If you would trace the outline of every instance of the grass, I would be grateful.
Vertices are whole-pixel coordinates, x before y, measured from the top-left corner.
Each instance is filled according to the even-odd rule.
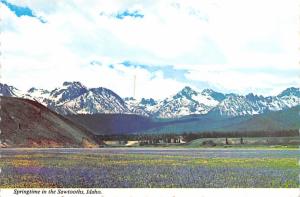
[[[188,148],[207,149],[246,149],[265,150],[299,150],[299,146],[297,145],[223,145],[209,146],[205,146],[198,144],[173,144],[171,145],[154,145],[134,146],[126,146],[129,148],[135,148],[139,147],[146,148],[163,148],[167,149],[169,148],[173,149],[176,148],[180,149],[183,148],[190,149]],[[125,146],[107,146],[110,147],[121,148]]]
[[[294,137],[243,137],[244,144],[240,144],[240,138],[228,138],[229,145],[225,145],[225,138],[200,138],[189,142],[185,144],[166,144],[168,143],[159,144],[145,145],[141,146],[136,144],[130,146],[117,144],[112,145],[108,145],[108,147],[120,148],[123,147],[130,147],[134,148],[139,147],[148,148],[146,147],[156,148],[154,147],[161,148],[235,148],[242,149],[240,148],[247,149],[264,149],[273,150],[271,149],[280,150],[278,149],[287,150],[292,150],[299,149],[300,143],[300,139],[299,135]],[[202,143],[206,141],[213,141],[215,144],[215,146],[206,146]]]
[[[215,143],[216,146],[210,147],[213,148],[243,148],[250,149],[248,148],[257,149],[287,149],[285,150],[299,149],[300,143],[300,139],[299,135],[294,137],[245,137],[243,138],[244,144],[240,144],[240,138],[228,138],[229,144],[230,145],[225,145],[225,138],[202,138],[194,140],[186,144],[186,147],[198,148],[199,147],[205,147],[207,146],[203,146],[203,142],[207,141],[211,141]]]
[[[298,177],[299,167],[297,158],[270,158],[266,157],[260,158],[202,158],[186,155],[127,154],[107,153],[101,154],[72,154],[30,154],[2,155],[0,165],[2,172],[0,175],[0,188],[29,187],[121,187],[228,187],[281,187],[294,188],[299,187]]]
[[[165,156],[130,154],[98,155],[97,156],[90,154],[79,154],[61,155],[57,156],[53,155],[48,155],[38,154],[36,155],[16,155],[15,158],[9,158],[3,157],[0,165],[1,169],[7,166],[18,167],[47,167],[51,166],[60,167],[72,167],[80,165],[84,165],[90,167],[97,167],[105,165],[131,165],[135,164],[154,165],[171,165],[175,166],[180,165],[184,166],[189,165],[198,165],[212,167],[235,167],[254,168],[258,167],[277,168],[281,168],[298,169],[298,159],[294,158],[208,158],[196,158],[185,156],[173,156],[167,155]]]

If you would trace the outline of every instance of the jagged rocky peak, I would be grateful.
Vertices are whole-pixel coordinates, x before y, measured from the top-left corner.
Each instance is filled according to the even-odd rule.
[[[111,94],[115,94],[113,91],[106,88],[100,87],[96,88],[91,88],[90,91],[91,91],[98,94],[108,93]]]
[[[197,95],[198,93],[190,87],[188,86],[186,86],[173,97],[174,99],[178,98],[187,97],[185,98],[190,98],[194,95]]]
[[[30,88],[27,92],[27,93],[32,94],[38,92],[43,94],[47,94],[50,93],[48,90],[35,88],[36,87],[34,87]]]
[[[84,87],[86,86],[82,85],[82,83],[78,81],[68,82],[70,81],[65,81],[64,83],[63,81],[63,86],[73,86],[80,87]]]
[[[252,93],[250,93],[246,95],[246,99],[250,100],[251,101],[258,101],[264,98],[261,96],[255,95]]]
[[[210,89],[203,89],[202,93],[204,94],[208,94],[209,95],[215,92],[214,90]]]
[[[8,86],[10,85],[0,83],[0,95],[3,96],[11,96],[15,97],[16,96],[20,96],[20,91],[16,88],[12,86]]]
[[[156,102],[153,98],[145,99],[147,98],[142,98],[140,102],[142,105],[148,105],[153,106],[157,104],[157,100]]]
[[[217,92],[211,89],[204,89],[201,93],[202,95],[206,95],[210,96],[214,99],[220,102],[221,101],[225,99],[226,97],[223,93]]]
[[[114,99],[123,104],[124,104],[124,100],[117,94],[111,90],[106,88],[100,87],[96,88],[92,88],[88,90],[90,91],[97,95],[101,95],[107,97],[105,98],[110,98]]]
[[[132,97],[126,97],[125,96],[124,101],[136,101],[136,99]]]
[[[300,88],[290,87],[292,88],[288,88],[280,93],[278,96],[278,97],[291,96],[295,96],[300,97]]]
[[[109,89],[101,87],[97,87],[99,88],[92,88],[88,90],[92,92],[95,94],[101,95],[112,96],[118,99],[118,100],[122,100],[123,102],[123,99],[113,91]]]
[[[86,87],[79,82],[64,82],[63,85],[63,87],[57,88],[52,91],[50,95],[51,97],[59,99],[58,100],[58,102],[66,101],[67,100],[71,100],[78,97],[83,94],[85,94],[88,90]]]
[[[111,90],[103,87],[89,89],[77,81],[72,82],[64,82],[61,87],[55,89],[50,92],[46,90],[40,89],[34,87],[23,93],[12,86],[0,83],[0,95],[25,98],[35,100],[52,109],[61,114],[68,114],[72,113],[76,114],[85,113],[91,114],[98,113],[132,113],[142,115],[164,118],[178,117],[195,114],[206,114],[210,112],[217,113],[223,116],[232,116],[251,115],[263,113],[267,111],[276,111],[296,106],[300,104],[300,89],[294,87],[288,88],[280,93],[279,95],[266,97],[250,93],[245,96],[231,93],[224,94],[210,89],[205,89],[200,92],[196,91],[190,87],[186,86],[176,94],[161,100],[156,100],[152,98],[142,98],[137,99],[132,97],[122,98]]]
[[[237,98],[244,97],[240,95],[235,93],[228,93],[230,94],[226,94],[226,99],[235,99]]]
[[[26,92],[31,93],[32,93],[38,90],[37,88],[33,87],[31,88]]]
[[[185,86],[180,92],[184,94],[193,94],[197,93],[195,90],[188,86]]]

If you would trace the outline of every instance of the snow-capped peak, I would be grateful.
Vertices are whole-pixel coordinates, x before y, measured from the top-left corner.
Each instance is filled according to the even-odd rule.
[[[263,97],[261,96],[255,95],[252,93],[250,93],[246,95],[246,99],[247,99],[254,102],[257,101],[261,100],[259,99],[263,99]]]
[[[244,96],[232,93],[228,94],[224,94],[210,89],[205,89],[200,92],[193,89],[187,86],[175,94],[162,100],[156,100],[152,98],[148,98],[136,99],[131,97],[123,99],[111,90],[102,87],[96,88],[88,88],[79,82],[64,82],[61,86],[51,91],[35,88],[30,88],[27,92],[23,93],[15,87],[0,83],[0,95],[25,98],[35,100],[39,102],[61,114],[79,114],[83,113],[87,114],[104,113],[132,113],[145,116],[150,116],[162,118],[175,118],[187,115],[199,114],[216,113],[223,116],[238,116],[260,114],[269,111],[276,111],[300,105],[300,89],[294,87],[288,88],[280,93],[278,96],[270,96],[266,97],[250,93]]]
[[[8,86],[10,85],[0,83],[0,94],[1,96],[16,97],[20,97],[22,96],[22,92],[16,88],[12,86]]]
[[[31,93],[32,93],[38,90],[39,89],[33,87],[31,88],[26,92]]]
[[[187,86],[185,87],[175,95],[173,97],[174,99],[186,97],[185,98],[191,99],[193,97],[191,96],[198,95],[198,92],[197,92],[191,88]]]
[[[214,93],[215,91],[211,89],[203,89],[202,92],[204,94],[206,94],[210,95]]]
[[[156,101],[152,98],[147,99],[143,98],[142,98],[140,102],[142,105],[146,105],[153,106],[157,104],[157,101]]]
[[[52,91],[51,91],[50,95],[51,99],[52,100],[58,104],[61,104],[65,102],[69,101],[78,97],[83,94],[84,94],[89,90],[79,82],[64,82],[62,87],[57,88]]]
[[[156,113],[157,116],[163,118],[167,117],[168,118],[178,117],[187,115],[196,114],[205,114],[209,111],[219,103],[219,101],[215,100],[213,97],[206,93],[201,93],[196,91],[189,87],[184,87],[183,89],[173,96],[165,99],[159,103],[158,104],[159,107]]]
[[[34,87],[30,88],[27,92],[29,94],[48,94],[51,93],[47,90],[42,89],[38,89]]]
[[[47,105],[47,99],[49,98],[50,94],[51,93],[47,90],[42,89],[38,89],[34,87],[33,87],[29,89],[23,97],[29,99],[35,100],[41,103],[42,104]]]
[[[278,97],[291,96],[295,96],[300,97],[300,88],[290,87],[292,88],[288,88],[280,93],[278,96]]]
[[[220,102],[226,98],[226,97],[223,93],[217,92],[211,89],[204,89],[201,93],[202,95],[206,95],[211,97],[215,100],[219,102]]]
[[[81,88],[85,88],[85,86],[81,83],[77,81],[70,82],[66,81],[67,82],[63,82],[63,86],[67,87],[71,87],[69,86],[74,87]]]
[[[277,96],[270,96],[266,97],[260,96],[250,93],[245,96],[238,95],[234,94],[228,94],[224,100],[212,110],[213,113],[217,111],[220,115],[231,116],[236,116],[251,115],[264,113],[270,111],[277,111],[296,106],[300,104],[300,98],[299,89],[295,88],[288,88]]]
[[[71,114],[75,113],[84,114],[107,113],[130,113],[122,98],[112,91],[108,89],[102,87],[96,88],[88,88],[79,82],[64,82],[62,87],[57,88],[51,91],[48,102],[48,107],[49,107],[62,114]]]

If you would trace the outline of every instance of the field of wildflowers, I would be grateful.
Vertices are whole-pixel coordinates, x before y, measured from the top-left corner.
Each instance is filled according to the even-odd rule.
[[[222,188],[226,187],[235,188],[245,187],[274,188],[280,187],[289,188],[294,188],[299,187],[298,173],[299,175],[298,158],[285,153],[285,157],[253,157],[249,154],[249,158],[241,157],[222,157],[221,150],[214,150],[217,153],[211,152],[210,158],[199,156],[195,154],[191,154],[188,149],[178,154],[172,155],[166,154],[160,149],[155,155],[155,150],[150,154],[143,154],[143,151],[135,152],[130,150],[125,152],[121,150],[116,149],[97,152],[90,151],[68,153],[64,152],[56,153],[47,152],[23,151],[18,150],[7,153],[3,152],[0,164],[2,171],[0,175],[0,188],[19,188],[28,187],[32,188],[47,187],[82,187],[87,188],[91,187],[102,188],[184,188]],[[270,152],[270,155],[274,154],[274,152]]]

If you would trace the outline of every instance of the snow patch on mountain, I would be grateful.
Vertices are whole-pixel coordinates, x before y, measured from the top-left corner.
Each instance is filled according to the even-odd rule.
[[[146,116],[151,116],[158,111],[159,108],[158,103],[160,101],[157,101],[151,98],[147,99],[143,98],[138,100],[133,98],[134,97],[128,97],[124,99],[125,102],[128,107],[128,108],[132,113],[141,115]]]
[[[213,109],[212,108],[212,112],[218,112],[222,116],[231,116],[229,117],[240,116],[260,114],[270,111],[277,111],[289,108],[300,105],[300,93],[299,88],[289,88],[285,90],[277,96],[270,96],[268,97],[258,96],[251,93],[245,96],[230,94]]]
[[[47,90],[42,89],[38,89],[33,87],[34,88],[29,89],[26,93],[24,93],[22,97],[25,98],[38,101],[40,103],[46,106],[47,106],[49,95],[50,97],[50,92]]]
[[[276,96],[269,96],[267,97],[255,95],[251,93],[245,96],[234,94],[225,94],[211,90],[213,89],[205,89],[200,92],[188,87],[184,88],[174,95],[162,100],[156,100],[152,98],[146,98],[136,99],[131,97],[123,99],[111,90],[102,87],[96,88],[88,88],[79,82],[64,82],[61,87],[58,87],[51,91],[42,89],[32,88],[25,92],[23,92],[12,86],[0,83],[0,96],[20,97],[38,101],[44,105],[57,112],[64,115],[69,114],[86,114],[107,113],[136,114],[144,116],[160,118],[175,118],[188,115],[213,113],[222,116],[233,117],[260,114],[270,111],[277,111],[293,107],[300,105],[300,89],[292,87],[285,90]]]
[[[198,92],[189,87],[184,87],[183,89],[173,96],[170,97],[158,103],[158,110],[155,112],[155,116],[162,118],[173,118],[178,117],[195,114],[205,114],[207,113],[219,103],[219,101],[211,95],[216,92],[205,90],[201,92]]]
[[[15,97],[22,97],[22,92],[18,89],[12,86],[10,86],[6,84],[1,84],[0,82],[0,96]]]

